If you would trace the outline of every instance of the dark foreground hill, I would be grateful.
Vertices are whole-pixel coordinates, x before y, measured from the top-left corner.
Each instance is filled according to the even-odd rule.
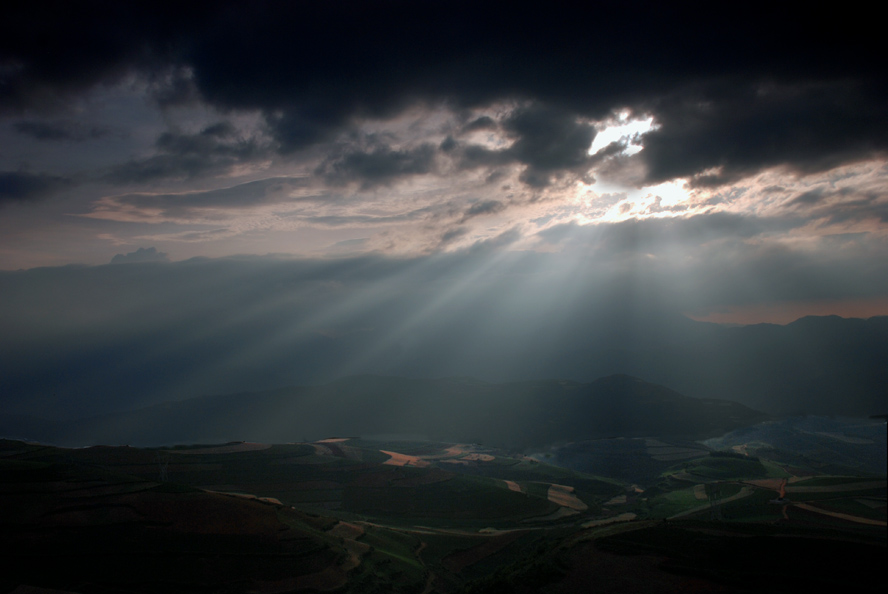
[[[12,435],[13,426],[6,428],[6,434],[68,445],[111,444],[154,445],[162,444],[222,442],[236,439],[280,443],[318,439],[333,436],[401,435],[444,441],[466,442],[521,449],[561,442],[619,436],[653,436],[699,439],[716,436],[763,420],[766,415],[731,401],[690,398],[667,388],[624,375],[614,375],[588,384],[553,380],[496,384],[464,379],[429,380],[371,376],[352,377],[321,386],[289,388],[263,392],[204,397],[165,403],[125,413],[83,419],[71,424],[44,427],[44,434]],[[33,423],[29,427],[37,432],[42,428]]]
[[[645,439],[650,456],[663,462],[665,471],[640,485],[576,472],[499,450],[475,445],[336,438],[297,444],[236,443],[147,449],[103,446],[67,449],[0,439],[0,532],[6,565],[0,577],[0,592],[19,594],[55,593],[310,594],[318,592],[432,594],[524,592],[701,593],[806,593],[823,590],[876,591],[885,554],[885,476],[837,476],[737,453]],[[627,452],[622,465],[632,465],[640,454]]]

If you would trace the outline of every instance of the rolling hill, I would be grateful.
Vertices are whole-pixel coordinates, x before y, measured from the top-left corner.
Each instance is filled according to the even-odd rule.
[[[614,375],[589,383],[550,380],[495,384],[466,379],[430,380],[359,375],[320,386],[290,388],[261,392],[211,396],[168,402],[124,413],[94,417],[48,427],[47,432],[28,435],[7,435],[66,445],[117,444],[150,445],[248,440],[275,443],[311,440],[340,435],[361,436],[388,434],[415,436],[441,441],[470,442],[520,449],[554,443],[614,436],[662,436],[695,439],[717,436],[763,420],[766,415],[730,401],[687,397],[667,388],[624,375]],[[36,433],[41,427],[35,423],[31,424]]]

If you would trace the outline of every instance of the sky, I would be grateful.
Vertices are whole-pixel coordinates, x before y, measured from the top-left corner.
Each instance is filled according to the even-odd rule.
[[[574,304],[631,299],[668,306],[694,319],[728,323],[787,322],[807,314],[865,317],[888,314],[888,89],[877,21],[853,4],[816,11],[749,2],[709,9],[671,3],[548,3],[529,7],[489,2],[191,2],[32,2],[6,8],[0,23],[0,265],[7,288],[4,316],[24,316],[19,307],[69,311],[61,287],[94,283],[92,268],[124,264],[155,264],[153,291],[172,292],[183,262],[191,261],[197,279],[220,261],[254,262],[254,269],[286,261],[335,285],[342,267],[363,267],[367,276],[349,298],[367,304],[379,286],[395,287],[416,272],[431,289],[424,306],[430,311],[485,281],[502,292],[503,305],[523,295],[557,294]],[[90,289],[96,308],[114,309],[122,296],[98,285]],[[46,286],[14,271],[39,269],[72,280]],[[289,282],[304,288],[307,272],[293,272]],[[112,266],[109,279],[137,274]],[[559,309],[550,299],[540,312]]]

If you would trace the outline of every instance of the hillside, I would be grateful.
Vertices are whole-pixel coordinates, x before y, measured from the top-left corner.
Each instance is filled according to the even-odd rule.
[[[415,436],[442,441],[467,442],[521,449],[554,443],[614,436],[663,436],[696,439],[714,437],[765,419],[765,415],[731,401],[690,398],[667,388],[619,374],[588,383],[549,380],[497,384],[463,379],[428,380],[371,376],[355,376],[321,386],[204,397],[165,403],[124,413],[78,420],[47,434],[11,435],[67,445],[116,444],[149,445],[247,440],[278,443],[319,439],[333,435],[369,436],[383,434]]]
[[[763,324],[735,327],[699,322],[680,316],[648,315],[572,316],[569,324],[554,326],[530,319],[511,320],[508,328],[488,328],[468,313],[444,323],[429,321],[406,349],[399,343],[380,343],[374,332],[314,333],[268,350],[261,343],[281,325],[280,319],[245,322],[218,335],[212,325],[231,316],[227,309],[199,311],[203,325],[189,325],[189,318],[163,324],[153,322],[137,333],[121,333],[129,318],[117,324],[91,325],[88,331],[103,338],[98,344],[84,344],[82,333],[66,332],[67,324],[41,312],[39,318],[46,334],[41,340],[32,328],[19,328],[17,319],[0,320],[0,407],[5,413],[36,416],[52,414],[63,420],[120,412],[204,394],[264,392],[283,386],[325,385],[354,373],[409,377],[473,377],[494,382],[524,382],[537,378],[558,378],[584,383],[615,374],[627,374],[666,386],[692,397],[728,399],[776,416],[805,414],[867,416],[888,411],[885,388],[888,380],[888,317],[874,317],[866,320],[811,316],[786,325]],[[241,349],[262,354],[248,363],[238,363]],[[61,292],[75,290],[56,278]],[[404,314],[399,310],[390,312],[392,320]],[[91,315],[101,320],[104,312],[96,311]]]
[[[66,449],[0,439],[0,528],[8,567],[0,580],[0,593],[71,592],[86,594],[169,592],[191,593],[398,592],[408,593],[503,592],[619,592],[809,592],[817,583],[859,589],[877,576],[885,550],[885,475],[822,474],[816,461],[802,468],[798,459],[756,457],[670,441],[641,440],[646,451],[623,451],[618,465],[622,470],[640,463],[643,471],[656,462],[661,470],[632,483],[573,471],[493,448],[476,445],[407,441],[370,441],[340,437],[305,443],[275,444],[240,442],[145,449],[121,446]],[[786,546],[817,563],[785,563]]]

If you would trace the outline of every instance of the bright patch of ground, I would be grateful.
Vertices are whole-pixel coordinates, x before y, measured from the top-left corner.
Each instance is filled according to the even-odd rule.
[[[456,444],[448,447],[444,451],[450,455],[455,456],[460,454],[467,453],[470,451],[465,445]]]
[[[382,463],[386,465],[401,466],[428,467],[431,463],[416,456],[412,456],[395,452],[380,450],[381,453],[391,456],[391,458]]]
[[[509,480],[504,480],[504,481],[509,489],[513,491],[521,493],[522,492],[523,492],[522,488],[516,482]]]
[[[431,460],[440,460],[450,462],[450,460],[441,460],[447,458],[453,458],[461,455],[471,453],[470,447],[457,444],[457,445],[453,445],[446,448],[437,454],[427,455],[421,456],[422,459]]]
[[[561,506],[578,511],[585,511],[589,507],[584,503],[573,493],[574,488],[570,486],[552,484],[549,488],[547,495],[549,501]]]
[[[495,457],[488,454],[472,453],[461,458],[462,460],[475,461],[494,461]]]
[[[612,498],[603,505],[618,505],[627,503],[627,497],[624,493],[624,495],[619,495]]]
[[[860,517],[838,512],[828,511],[812,505],[803,503],[794,503],[793,506],[809,511],[857,523],[886,527],[888,524],[884,521],[865,518]]]
[[[694,495],[696,499],[700,500],[704,500],[708,499],[707,495],[705,491],[705,484],[699,484],[694,486]]]
[[[338,443],[347,441],[352,438],[326,438],[328,439],[319,440],[315,443]]]

